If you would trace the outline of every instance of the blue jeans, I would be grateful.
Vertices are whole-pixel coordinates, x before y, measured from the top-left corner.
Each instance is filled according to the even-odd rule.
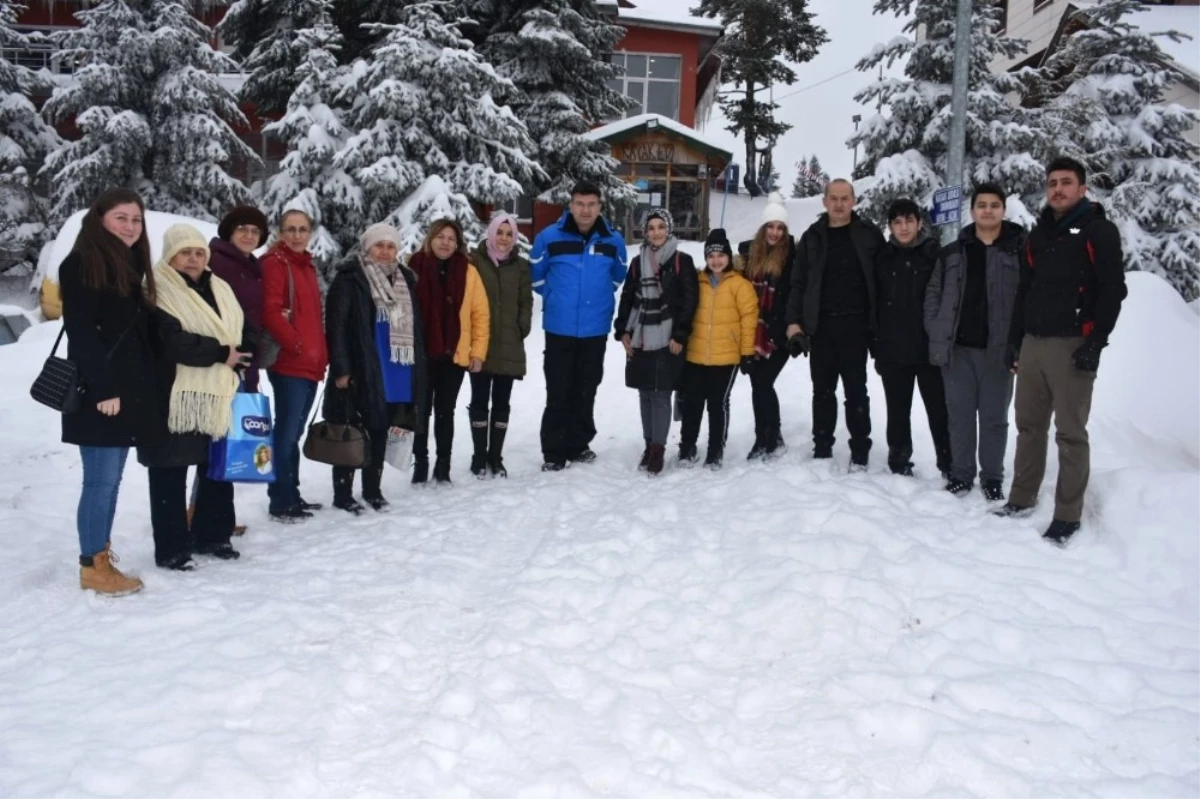
[[[83,469],[82,490],[77,513],[77,524],[81,556],[90,557],[104,550],[110,539],[115,516],[119,487],[129,451],[127,447],[80,446]]]
[[[268,376],[274,391],[275,414],[274,435],[276,480],[267,487],[270,500],[269,512],[273,514],[282,513],[300,505],[299,478],[300,440],[307,426],[307,418],[316,396],[317,382],[268,372]]]

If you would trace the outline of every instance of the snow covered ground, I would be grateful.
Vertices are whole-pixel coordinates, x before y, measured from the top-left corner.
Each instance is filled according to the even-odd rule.
[[[453,488],[414,490],[393,470],[384,475],[392,513],[355,519],[327,509],[305,527],[270,526],[262,488],[238,488],[239,516],[250,525],[238,563],[205,562],[191,575],[153,568],[145,471],[130,463],[117,516],[115,547],[147,589],[131,599],[105,600],[78,591],[74,523],[79,456],[59,441],[57,418],[26,395],[58,325],[40,325],[0,352],[5,468],[0,473],[0,523],[9,549],[0,567],[4,644],[0,649],[0,796],[130,796],[1196,796],[1200,791],[1200,440],[1200,319],[1156,276],[1132,274],[1129,300],[1098,377],[1093,426],[1093,474],[1083,532],[1066,552],[1044,545],[1056,459],[1035,519],[1011,523],[991,517],[978,493],[960,501],[941,492],[921,411],[914,409],[919,479],[894,478],[883,469],[883,390],[872,375],[876,449],[871,473],[847,476],[844,439],[833,463],[809,460],[808,364],[792,361],[780,380],[790,452],[774,465],[745,465],[752,437],[748,384],[737,382],[726,471],[670,471],[653,481],[633,469],[642,445],[635,393],[622,387],[620,348],[612,343],[597,407],[599,462],[553,475],[540,474],[537,429],[543,394],[540,367],[516,388],[506,481],[475,482],[467,472],[467,423],[462,412]],[[302,474],[307,498],[330,502],[329,469],[305,462]],[[528,344],[536,368],[542,333]]]

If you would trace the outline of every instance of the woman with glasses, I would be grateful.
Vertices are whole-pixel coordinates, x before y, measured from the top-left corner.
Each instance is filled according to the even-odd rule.
[[[323,326],[322,302],[315,267],[308,247],[313,227],[312,219],[303,211],[289,210],[281,216],[278,240],[262,260],[263,294],[262,324],[265,332],[279,345],[278,356],[267,368],[274,394],[276,479],[269,487],[271,520],[283,523],[296,523],[312,517],[312,511],[322,508],[319,504],[304,502],[299,493],[299,443],[320,382],[324,377],[329,360]]]

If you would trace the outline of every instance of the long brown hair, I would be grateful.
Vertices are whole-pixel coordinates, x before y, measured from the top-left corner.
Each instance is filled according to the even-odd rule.
[[[432,255],[431,242],[446,228],[452,228],[455,232],[457,243],[456,253],[466,254],[466,239],[462,228],[456,220],[448,218],[444,218],[433,222],[424,240],[421,250],[428,255]]]
[[[114,188],[103,192],[94,202],[82,219],[80,231],[72,248],[80,257],[82,280],[85,286],[98,291],[109,291],[125,297],[139,290],[147,304],[154,305],[156,289],[151,262],[150,247],[146,229],[144,202],[137,192],[126,188]],[[132,247],[128,247],[116,236],[103,227],[103,217],[113,208],[126,204],[136,204],[143,216],[142,233]]]
[[[766,241],[766,232],[767,224],[763,224],[758,230],[750,246],[744,275],[751,280],[764,275],[776,277],[780,277],[789,253],[789,232],[785,224],[783,235],[778,244],[773,247]]]

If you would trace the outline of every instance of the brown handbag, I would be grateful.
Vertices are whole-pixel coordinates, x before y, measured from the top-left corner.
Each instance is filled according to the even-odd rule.
[[[361,469],[369,463],[369,436],[362,426],[351,423],[336,423],[325,421],[315,422],[319,404],[314,410],[303,447],[303,454],[308,459],[333,466]],[[347,419],[353,418],[353,403],[347,390],[346,394],[347,410]]]

